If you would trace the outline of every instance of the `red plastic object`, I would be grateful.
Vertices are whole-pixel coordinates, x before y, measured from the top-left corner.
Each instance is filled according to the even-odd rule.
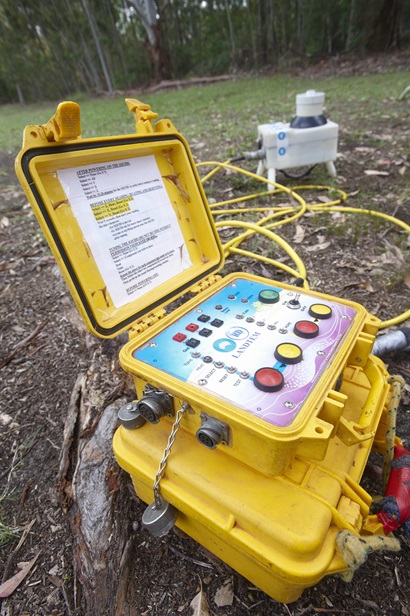
[[[377,515],[387,534],[395,530],[400,526],[404,524],[406,533],[410,535],[410,451],[401,446],[394,447],[394,457],[392,461],[389,479],[386,490],[385,495],[380,504],[380,510]]]

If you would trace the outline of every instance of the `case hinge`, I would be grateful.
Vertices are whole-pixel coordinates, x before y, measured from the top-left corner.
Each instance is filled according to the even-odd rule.
[[[154,311],[134,323],[129,330],[129,335],[130,339],[140,334],[164,317],[166,313],[166,309],[159,309],[156,311]]]
[[[172,122],[168,119],[159,120],[154,126],[153,124],[153,120],[157,119],[158,115],[156,112],[152,111],[150,105],[142,102],[137,99],[125,99],[125,102],[130,112],[134,115],[136,122],[136,133],[139,135],[162,132],[167,132],[173,134],[178,132]]]
[[[77,103],[70,101],[64,101],[58,105],[56,112],[52,118],[46,124],[41,126],[48,142],[58,142],[68,140],[78,139],[81,135],[80,107]]]
[[[191,287],[190,286],[189,292],[195,295],[198,294],[207,289],[216,283],[221,279],[221,275],[217,275],[211,274],[211,275],[201,280],[197,283]]]
[[[39,142],[48,143],[57,143],[62,141],[75,140],[81,139],[81,131],[80,108],[77,103],[70,101],[64,101],[57,106],[56,112],[52,118],[44,125],[28,126],[25,127],[23,137],[23,148],[28,148],[34,145],[39,145]]]

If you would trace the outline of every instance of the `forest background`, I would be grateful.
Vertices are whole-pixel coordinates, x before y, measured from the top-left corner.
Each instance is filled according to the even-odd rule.
[[[369,52],[397,50],[410,43],[410,2],[403,0],[115,0],[52,0],[40,3],[36,0],[0,0],[0,104],[60,99],[68,94],[84,93],[90,94],[140,88],[158,81],[265,69],[286,70],[296,64],[315,62],[325,57],[351,53],[363,55]]]

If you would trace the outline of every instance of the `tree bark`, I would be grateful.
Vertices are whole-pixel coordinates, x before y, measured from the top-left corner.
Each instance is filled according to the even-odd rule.
[[[73,390],[66,419],[58,483],[60,502],[69,520],[73,536],[73,556],[76,580],[74,587],[78,590],[73,599],[75,609],[87,616],[102,614],[109,616],[130,616],[135,612],[130,577],[134,536],[132,532],[132,500],[129,489],[129,477],[119,469],[112,452],[112,437],[116,427],[118,410],[128,400],[130,391],[124,376],[119,374],[120,382],[108,396],[101,392],[100,386],[101,370],[109,369],[109,360],[97,349],[87,373],[79,374]],[[108,401],[119,396],[115,402]]]
[[[107,88],[110,93],[113,92],[113,88],[112,81],[104,55],[96,25],[88,4],[88,0],[82,0],[83,7],[87,18],[97,50],[98,55],[103,72]]]
[[[157,9],[154,0],[128,0],[128,3],[133,6],[145,30],[147,38],[145,44],[149,54],[153,75],[156,82],[165,79],[170,79],[172,72],[172,66],[170,57],[165,42],[162,30],[161,16],[157,16]]]
[[[225,11],[226,13],[228,25],[229,35],[231,50],[231,61],[235,66],[236,60],[236,47],[234,33],[233,25],[231,15],[231,8],[229,4],[228,0],[224,0]]]
[[[373,32],[369,40],[368,46],[369,50],[376,51],[387,51],[400,49],[400,28],[404,5],[404,0],[384,0],[379,14],[375,20],[373,26]]]
[[[162,32],[161,22],[159,18],[152,28],[155,34],[155,39],[152,44],[147,37],[146,45],[149,55],[153,74],[155,82],[158,82],[164,79],[170,79],[172,74],[171,66],[171,62],[165,43]]]

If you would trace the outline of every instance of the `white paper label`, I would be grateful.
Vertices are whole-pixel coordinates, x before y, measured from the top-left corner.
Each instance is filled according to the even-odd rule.
[[[111,297],[115,306],[120,307],[138,298],[189,267],[191,263],[177,219],[154,156],[142,157],[59,170],[57,174]]]

